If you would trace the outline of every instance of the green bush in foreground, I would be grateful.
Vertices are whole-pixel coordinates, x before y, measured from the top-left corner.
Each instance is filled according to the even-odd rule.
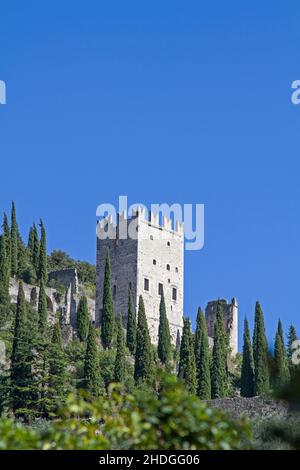
[[[47,425],[46,429],[31,428],[9,419],[0,420],[0,449],[92,449],[103,450],[152,449],[171,450],[240,449],[243,443],[248,442],[251,437],[248,424],[243,421],[231,421],[224,412],[210,408],[196,397],[189,394],[181,383],[173,377],[169,376],[162,381],[161,390],[158,397],[142,392],[137,392],[133,395],[124,395],[122,387],[115,384],[110,387],[108,399],[102,398],[96,401],[90,401],[82,397],[76,399],[70,398],[65,409],[61,414],[61,418]]]

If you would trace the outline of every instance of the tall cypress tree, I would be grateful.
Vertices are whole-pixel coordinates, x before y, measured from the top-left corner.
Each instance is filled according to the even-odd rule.
[[[252,397],[254,394],[254,366],[253,351],[251,341],[249,325],[248,321],[245,317],[244,328],[244,336],[243,353],[241,373],[241,395],[245,397]]]
[[[84,381],[85,387],[89,392],[92,396],[96,397],[100,395],[103,391],[103,384],[102,379],[100,373],[99,354],[97,346],[96,337],[96,331],[94,326],[90,323],[89,330],[84,366]]]
[[[192,393],[196,393],[196,371],[194,349],[192,338],[191,327],[190,319],[184,319],[183,331],[181,340],[180,353],[179,365],[178,370],[178,377],[182,379],[185,383],[188,390]]]
[[[105,349],[109,348],[112,344],[114,333],[114,309],[112,292],[111,279],[111,273],[110,260],[109,249],[107,249],[106,258],[104,277],[103,300],[103,306],[101,322],[101,336],[102,344]]]
[[[117,323],[117,336],[116,355],[114,369],[114,380],[117,382],[123,383],[125,378],[125,339],[123,326],[122,317],[120,314]]]
[[[0,305],[6,308],[9,302],[9,291],[10,271],[10,266],[9,259],[7,255],[7,247],[5,238],[4,233],[0,238]]]
[[[128,294],[128,307],[127,324],[127,328],[126,343],[129,350],[132,355],[136,354],[135,353],[136,347],[136,313],[135,309],[132,304],[131,291],[129,287]]]
[[[48,279],[47,258],[46,236],[46,233],[44,225],[41,219],[40,223],[41,235],[39,253],[38,275],[39,280],[43,279],[45,286],[46,284]]]
[[[3,235],[5,240],[6,248],[6,254],[10,268],[10,273],[11,271],[11,237],[9,224],[7,215],[8,214],[4,213],[3,222],[2,229],[3,227]]]
[[[89,325],[90,321],[89,318],[89,314],[87,298],[86,296],[82,296],[79,301],[77,312],[77,333],[78,337],[81,342],[85,342],[87,340],[89,329]]]
[[[298,339],[295,327],[292,325],[290,325],[288,333],[287,352],[290,362],[294,351],[293,347],[293,343]]]
[[[140,296],[139,301],[138,315],[137,332],[137,340],[135,358],[135,363],[134,376],[136,383],[145,382],[151,384],[153,377],[153,362],[151,350],[151,342],[148,327],[144,304],[142,296]]]
[[[288,359],[287,354],[284,342],[284,337],[281,320],[279,318],[278,326],[276,334],[275,342],[274,355],[274,387],[279,388],[286,384],[289,380],[290,377]]]
[[[11,217],[11,230],[10,234],[11,246],[11,275],[15,277],[18,271],[18,251],[19,237],[19,233],[16,215],[16,210],[14,202],[12,202]]]
[[[270,384],[269,370],[268,353],[268,346],[266,337],[265,332],[264,319],[262,310],[259,302],[256,302],[255,311],[255,320],[254,324],[253,345],[254,367],[254,391],[255,395],[261,395],[269,392]]]
[[[206,400],[211,398],[211,389],[210,366],[210,355],[208,339],[207,330],[205,319],[202,311],[200,307],[199,307],[197,315],[196,326],[195,338],[195,342],[194,346],[195,350],[196,375],[197,381],[197,394],[200,399],[206,399]]]
[[[40,285],[39,293],[38,306],[38,324],[39,330],[42,334],[45,333],[47,326],[47,318],[48,314],[47,303],[47,299],[46,295],[44,282],[41,278]]]
[[[63,351],[61,331],[59,322],[56,322],[53,328],[52,340],[49,349],[49,374],[48,389],[49,411],[49,415],[55,413],[59,407],[65,403],[67,394],[69,387],[68,383],[69,377],[67,371],[67,363],[64,351]]]
[[[158,334],[158,346],[157,350],[158,356],[162,364],[169,367],[170,363],[172,354],[171,338],[168,319],[167,316],[164,294],[162,291],[160,302],[160,314]]]
[[[216,314],[216,318],[214,328],[214,342],[212,356],[211,378],[212,392],[212,398],[222,398],[226,396],[228,392],[228,384],[227,361],[227,339],[224,324],[223,309],[220,301],[218,301]]]
[[[13,411],[18,415],[26,418],[26,410],[31,397],[29,385],[31,380],[31,367],[29,351],[29,334],[27,322],[27,312],[23,287],[22,282],[19,282],[19,288],[17,302],[15,325],[12,350],[11,363],[11,403]]]
[[[30,259],[32,265],[34,269],[36,274],[38,274],[39,268],[39,262],[40,244],[38,234],[38,232],[35,224],[32,224],[34,225],[30,228],[28,240],[28,247]]]

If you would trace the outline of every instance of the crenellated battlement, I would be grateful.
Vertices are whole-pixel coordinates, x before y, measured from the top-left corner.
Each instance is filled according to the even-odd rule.
[[[96,229],[98,238],[103,239],[109,238],[114,239],[119,238],[124,239],[129,238],[138,239],[138,227],[140,223],[144,223],[153,228],[160,230],[157,233],[160,238],[165,238],[163,234],[166,231],[173,234],[182,238],[184,237],[184,224],[178,220],[172,220],[171,218],[164,215],[162,217],[162,222],[160,225],[160,214],[152,211],[148,212],[146,208],[142,206],[138,206],[132,210],[132,214],[127,218],[127,211],[117,214],[116,221],[114,221],[111,215],[97,222],[97,229]]]

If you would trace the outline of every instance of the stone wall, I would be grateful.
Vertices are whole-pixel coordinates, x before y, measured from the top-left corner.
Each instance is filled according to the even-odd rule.
[[[226,330],[229,334],[230,340],[230,346],[232,354],[235,355],[238,351],[238,304],[236,298],[233,298],[230,304],[224,299],[219,299],[219,302],[221,302],[223,311],[224,319],[224,325]],[[209,301],[205,310],[205,316],[207,328],[208,336],[213,339],[214,335],[214,327],[216,315],[218,300]]]
[[[77,308],[79,300],[78,284],[77,273],[76,269],[68,269],[66,270],[56,271],[49,273],[49,282],[54,281],[64,288],[63,292],[60,288],[48,287],[45,288],[47,299],[48,313],[49,311],[48,320],[51,325],[60,318],[63,327],[62,331],[65,341],[72,338],[75,333],[77,313]],[[39,288],[40,287],[28,284],[23,282],[23,286],[25,298],[36,310],[38,308]],[[20,282],[13,278],[10,281],[10,287],[9,292],[13,303],[17,302],[19,283]],[[91,321],[95,321],[95,300],[88,298],[88,304]]]

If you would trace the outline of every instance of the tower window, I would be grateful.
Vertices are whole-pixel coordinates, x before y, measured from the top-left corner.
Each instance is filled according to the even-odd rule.
[[[132,284],[133,283],[129,282],[129,287],[130,291],[132,288]]]
[[[167,263],[166,268],[169,272],[170,270],[170,265],[168,264]]]
[[[160,297],[163,293],[163,285],[164,284],[160,283],[158,285],[158,295],[160,295]]]
[[[168,240],[167,245],[168,246],[170,246],[170,242]]]
[[[153,240],[153,235],[150,235],[150,240]]]
[[[176,267],[175,270],[176,273],[178,273],[178,267]]]
[[[145,278],[144,279],[144,289],[145,291],[149,291],[149,279]]]
[[[117,288],[115,284],[113,287],[113,296],[115,299],[116,296]]]
[[[156,265],[156,261],[157,260],[153,259],[153,265]]]
[[[177,301],[177,290],[176,288],[172,288],[172,299],[173,301]]]

